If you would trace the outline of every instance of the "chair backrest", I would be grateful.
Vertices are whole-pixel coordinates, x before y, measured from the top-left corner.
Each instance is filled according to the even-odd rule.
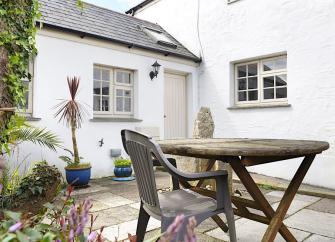
[[[151,138],[137,132],[129,130],[122,130],[121,134],[123,145],[126,151],[131,158],[135,174],[141,200],[152,213],[159,214],[160,212],[160,208],[155,179],[153,166],[153,162],[155,151],[155,144],[151,142]]]

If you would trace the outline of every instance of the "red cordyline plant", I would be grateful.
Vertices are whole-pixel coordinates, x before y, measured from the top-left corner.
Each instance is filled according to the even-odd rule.
[[[64,159],[69,165],[74,166],[78,166],[80,163],[80,159],[77,142],[76,135],[76,129],[80,128],[86,116],[87,112],[83,104],[76,100],[77,95],[80,82],[80,77],[72,77],[74,78],[67,77],[68,88],[70,93],[70,99],[66,100],[62,100],[58,105],[56,105],[57,112],[55,113],[55,117],[59,117],[59,122],[65,122],[68,127],[70,127],[71,131],[73,148],[73,161]]]

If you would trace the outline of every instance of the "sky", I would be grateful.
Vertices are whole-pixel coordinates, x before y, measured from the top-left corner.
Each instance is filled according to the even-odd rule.
[[[84,2],[88,2],[93,4],[107,8],[120,12],[124,13],[127,10],[141,2],[143,1],[141,0],[84,0]]]

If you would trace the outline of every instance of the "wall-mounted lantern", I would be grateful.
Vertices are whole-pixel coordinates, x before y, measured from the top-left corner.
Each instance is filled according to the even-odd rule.
[[[161,65],[156,61],[155,62],[152,66],[153,67],[153,71],[150,72],[149,75],[151,79],[152,81],[154,77],[156,77],[156,79],[159,72],[159,69]]]

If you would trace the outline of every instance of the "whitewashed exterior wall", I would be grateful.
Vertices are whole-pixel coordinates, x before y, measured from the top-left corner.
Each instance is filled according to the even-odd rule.
[[[113,175],[113,163],[110,154],[110,148],[123,148],[120,136],[120,131],[125,128],[130,129],[141,126],[159,127],[161,138],[164,134],[164,70],[167,69],[187,74],[188,80],[188,104],[190,121],[197,108],[197,65],[193,62],[134,49],[130,49],[107,42],[86,38],[82,39],[77,36],[43,29],[37,34],[37,43],[38,55],[35,61],[35,73],[33,85],[33,116],[42,119],[31,124],[41,127],[46,127],[56,133],[64,142],[65,146],[71,148],[71,141],[70,130],[60,123],[54,117],[55,110],[52,108],[60,101],[56,99],[67,99],[69,95],[67,86],[66,77],[75,75],[81,77],[81,85],[78,99],[88,105],[89,115],[88,119],[78,132],[79,154],[86,159],[82,161],[91,162],[93,177],[99,177]],[[93,64],[98,64],[135,70],[135,118],[143,120],[142,122],[92,122],[93,114],[93,91]],[[37,160],[46,159],[50,164],[54,164],[63,170],[64,164],[57,156],[65,154],[61,149],[56,153],[31,145],[23,145],[19,154],[24,155],[30,154],[29,160]],[[158,77],[151,81],[149,74],[156,59],[162,66]],[[98,141],[104,137],[104,145],[100,148]]]
[[[199,106],[207,106],[211,108],[216,126],[215,137],[259,137],[326,140],[332,147],[327,151],[317,157],[305,179],[307,183],[328,187],[335,188],[335,111],[335,17],[334,13],[335,1],[331,0],[316,1],[312,0],[240,0],[227,5],[227,0],[200,0],[200,11],[199,26],[204,55],[204,59],[199,71]],[[233,62],[258,57],[287,52],[288,92],[288,102],[292,107],[230,110],[227,108],[233,105]],[[138,13],[137,17],[156,22],[162,26],[196,54],[200,52],[197,40],[197,1],[191,0],[160,0]],[[263,165],[250,168],[251,171],[282,178],[291,178],[299,163],[295,159],[274,164]]]

